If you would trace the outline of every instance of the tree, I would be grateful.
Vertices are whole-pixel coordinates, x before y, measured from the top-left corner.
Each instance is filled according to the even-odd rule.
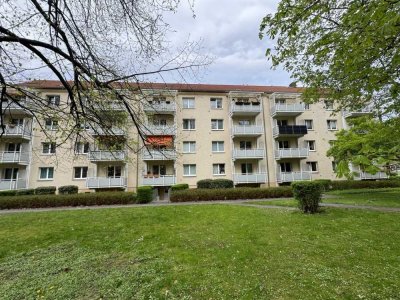
[[[337,135],[337,139],[333,143],[327,154],[333,157],[338,163],[336,171],[339,177],[345,176],[349,178],[353,177],[353,172],[350,168],[350,164],[359,166],[362,171],[374,174],[381,170],[389,172],[392,164],[400,162],[400,118],[395,118],[389,119],[385,121],[381,121],[370,117],[363,117],[349,120],[351,128],[347,130],[341,130]]]
[[[171,31],[168,24],[163,20],[163,14],[177,10],[180,0],[155,1],[115,0],[36,0],[23,1],[0,0],[0,123],[1,127],[0,136],[4,133],[4,113],[10,106],[15,105],[30,111],[43,128],[46,119],[63,120],[62,134],[58,137],[65,141],[73,135],[80,135],[82,128],[89,126],[94,130],[100,128],[112,134],[109,124],[115,120],[115,115],[108,115],[103,112],[114,101],[123,107],[125,117],[138,129],[139,135],[143,138],[143,124],[138,112],[138,101],[146,100],[150,95],[142,92],[143,82],[151,76],[158,75],[162,80],[164,73],[174,71],[180,76],[191,74],[208,63],[207,58],[199,56],[197,43],[189,42],[180,49],[174,49],[168,44],[167,35]],[[38,76],[58,79],[68,94],[68,101],[59,107],[50,105],[47,99],[42,98],[24,82]],[[30,103],[19,101],[21,96],[30,98]]]

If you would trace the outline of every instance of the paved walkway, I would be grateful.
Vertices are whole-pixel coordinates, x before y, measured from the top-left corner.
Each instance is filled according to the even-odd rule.
[[[268,209],[298,210],[297,208],[271,205],[252,204],[248,202],[260,201],[264,201],[266,202],[280,200],[288,200],[293,198],[273,198],[271,199],[238,200],[209,201],[188,202],[174,203],[163,201],[154,202],[147,204],[110,205],[96,206],[61,207],[42,208],[30,209],[20,209],[0,210],[0,215],[18,213],[36,212],[59,211],[65,211],[92,210],[114,208],[126,208],[149,207],[174,206],[201,205],[213,205],[220,204],[235,205]],[[400,212],[400,208],[392,207],[365,206],[328,203],[321,203],[321,206],[326,207],[331,207],[349,209],[354,209],[371,210],[385,212]]]

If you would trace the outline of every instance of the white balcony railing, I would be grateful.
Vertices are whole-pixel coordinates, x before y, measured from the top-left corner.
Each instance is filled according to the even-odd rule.
[[[11,151],[13,152],[6,151],[4,152],[0,152],[0,163],[14,163],[29,164],[29,153],[27,152],[17,152]]]
[[[360,172],[358,176],[355,177],[356,180],[366,180],[383,179],[387,179],[388,177],[388,175],[384,172],[377,172],[376,174],[372,174],[364,172]]]
[[[242,113],[253,113],[257,114],[261,112],[261,104],[256,105],[252,104],[242,105],[238,105],[233,103],[231,106],[231,113],[235,114]]]
[[[234,174],[233,176],[234,182],[235,184],[252,183],[266,183],[267,181],[267,174],[265,173],[254,173],[250,174]]]
[[[372,109],[368,107],[355,111],[343,111],[343,116],[346,118],[360,116],[373,113],[372,112]]]
[[[89,161],[121,161],[125,160],[126,153],[124,152],[126,151],[90,151],[89,154],[88,159],[89,157]]]
[[[109,135],[125,135],[126,133],[127,132],[123,129],[118,127],[104,128],[96,127],[88,130],[90,134],[95,135],[102,135],[100,136]]]
[[[3,136],[8,137],[16,137],[30,139],[31,137],[31,127],[27,125],[6,125],[4,129],[4,131]],[[0,130],[0,135],[1,133],[1,128]]]
[[[264,129],[262,125],[234,125],[232,130],[232,134],[235,135],[262,135],[264,131]]]
[[[148,135],[176,135],[176,126],[174,125],[146,125],[146,126],[144,129],[145,134]]]
[[[17,103],[14,101],[9,100],[7,101],[3,101],[2,104],[2,109],[5,111],[16,112],[21,113],[25,113],[30,114],[30,112],[24,108],[22,107],[28,107],[32,106],[32,105],[31,101],[22,100]]]
[[[123,102],[117,101],[102,101],[104,102],[95,103],[97,102],[92,103],[94,109],[97,110],[107,110],[118,111],[125,110],[126,108]]]
[[[142,160],[175,160],[177,156],[177,154],[175,150],[171,149],[164,149],[160,150],[152,149],[146,150],[148,149],[144,149],[142,152]]]
[[[305,110],[305,105],[300,103],[295,103],[297,104],[276,104],[272,106],[271,107],[271,115],[273,116],[278,115],[282,116],[286,115],[291,116],[300,114],[304,112]]]
[[[111,177],[90,177],[86,179],[86,184],[87,188],[91,189],[102,188],[123,188],[127,186],[127,178],[125,177],[115,177],[117,178]]]
[[[236,159],[246,159],[257,158],[261,159],[265,157],[265,149],[234,149],[233,152],[233,158]]]
[[[302,181],[311,180],[311,172],[307,171],[296,171],[292,172],[278,172],[277,175],[277,181],[280,182],[285,182]]]
[[[275,150],[275,159],[292,158],[304,158],[308,157],[309,153],[309,149],[307,148],[290,148],[286,149],[281,149]]]
[[[175,102],[169,102],[171,103],[164,102],[160,102],[162,103],[145,103],[143,107],[144,107],[144,111],[148,112],[161,113],[165,113],[169,112],[173,113],[176,111],[176,107]]]
[[[14,190],[23,189],[27,188],[27,183],[26,179],[0,179],[0,190]]]
[[[145,175],[143,176],[142,177],[142,185],[151,186],[170,186],[175,184],[176,182],[176,176],[172,175]]]

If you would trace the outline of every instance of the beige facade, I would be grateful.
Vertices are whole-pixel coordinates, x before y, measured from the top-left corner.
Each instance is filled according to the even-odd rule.
[[[0,141],[0,190],[31,188],[46,186],[77,185],[81,192],[118,188],[133,190],[142,185],[154,186],[160,198],[165,198],[170,186],[177,183],[187,183],[193,188],[198,180],[209,178],[224,178],[233,180],[236,185],[276,186],[298,180],[335,179],[333,160],[326,156],[330,141],[334,140],[337,131],[347,126],[346,119],[351,113],[334,113],[330,104],[323,102],[307,105],[301,102],[300,90],[295,88],[250,86],[192,85],[159,85],[156,90],[147,89],[149,103],[143,103],[144,129],[148,143],[147,148],[140,139],[134,126],[115,129],[123,145],[126,141],[133,142],[135,147],[120,149],[114,139],[111,143],[106,133],[87,131],[87,139],[66,142],[55,148],[51,144],[51,140],[56,140],[63,122],[56,124],[49,123],[42,129],[27,111],[11,106],[4,110],[6,130]],[[35,89],[44,97],[51,96],[60,97],[60,103],[67,103],[67,94],[65,90],[52,86],[50,81],[48,85],[41,84]],[[121,109],[110,105],[109,110]],[[152,97],[154,91],[158,96]]]

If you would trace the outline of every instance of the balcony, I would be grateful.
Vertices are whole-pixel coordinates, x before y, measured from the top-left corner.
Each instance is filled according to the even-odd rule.
[[[94,110],[98,110],[113,111],[124,111],[126,108],[123,102],[115,101],[105,101],[101,102],[95,102],[90,104],[92,105]]]
[[[116,178],[112,177],[90,177],[86,179],[86,184],[87,188],[91,189],[108,188],[125,188],[127,185],[127,178],[125,177],[120,177]]]
[[[280,159],[293,158],[307,158],[309,154],[309,149],[307,148],[288,148],[286,149],[281,149],[275,150],[275,159],[280,160]]]
[[[265,149],[234,149],[233,152],[233,159],[263,159],[265,156]]]
[[[303,171],[297,171],[293,172],[278,172],[277,175],[277,182],[280,183],[286,182],[301,181],[311,180],[311,172]]]
[[[266,183],[267,181],[267,174],[265,173],[254,173],[250,174],[235,174],[233,175],[233,179],[235,184],[255,183]]]
[[[176,135],[176,126],[174,125],[147,125],[143,130],[146,135],[166,135],[171,136]]]
[[[26,125],[6,125],[4,129],[3,137],[12,138],[19,138],[28,139],[28,141],[31,137],[31,127]],[[1,128],[0,130],[0,136],[1,134]]]
[[[343,114],[344,118],[349,118],[363,116],[368,115],[373,113],[371,108],[367,108],[369,107],[356,111],[343,111]]]
[[[239,105],[235,103],[232,103],[231,106],[231,114],[234,116],[255,116],[259,114],[262,110],[261,104],[248,103]]]
[[[274,117],[291,116],[291,117],[299,115],[305,111],[305,107],[304,104],[296,103],[298,104],[276,104],[272,106],[271,107],[271,116]]]
[[[0,190],[11,190],[26,189],[27,187],[27,183],[26,179],[0,179]]]
[[[89,161],[93,162],[97,162],[116,161],[124,161],[126,155],[125,151],[90,151],[88,157]]]
[[[142,178],[142,185],[149,186],[170,186],[175,184],[176,182],[176,176],[172,175],[144,175]]]
[[[364,172],[360,172],[358,176],[355,176],[355,180],[370,180],[387,179],[388,177],[388,175],[384,172],[377,172],[376,174],[372,174]]]
[[[176,110],[176,106],[175,102],[169,102],[171,103],[164,102],[160,102],[162,103],[145,103],[143,106],[144,111],[148,113],[157,114],[175,114]]]
[[[170,149],[161,149],[163,150],[149,149],[151,150],[144,149],[142,152],[142,160],[146,161],[149,160],[175,160],[177,156],[176,150]]]
[[[11,152],[5,151],[7,152],[0,152],[0,163],[14,163],[26,165],[29,164],[29,153],[27,152]]]
[[[98,136],[122,136],[126,135],[126,131],[124,129],[116,127],[106,128],[96,127],[88,130],[91,135]]]
[[[280,137],[301,137],[308,133],[307,128],[305,125],[288,125],[286,126],[277,126],[273,127],[273,135],[275,138]]]
[[[21,105],[18,105],[15,101],[7,100],[8,101],[3,101],[2,104],[3,113],[10,112],[8,113],[15,114],[26,114],[31,115],[31,113],[27,110],[21,107],[21,106],[26,107],[33,104],[29,101],[23,100],[17,102]]]
[[[263,134],[264,132],[264,127],[261,125],[234,125],[232,131],[232,135],[235,136],[259,136]]]

